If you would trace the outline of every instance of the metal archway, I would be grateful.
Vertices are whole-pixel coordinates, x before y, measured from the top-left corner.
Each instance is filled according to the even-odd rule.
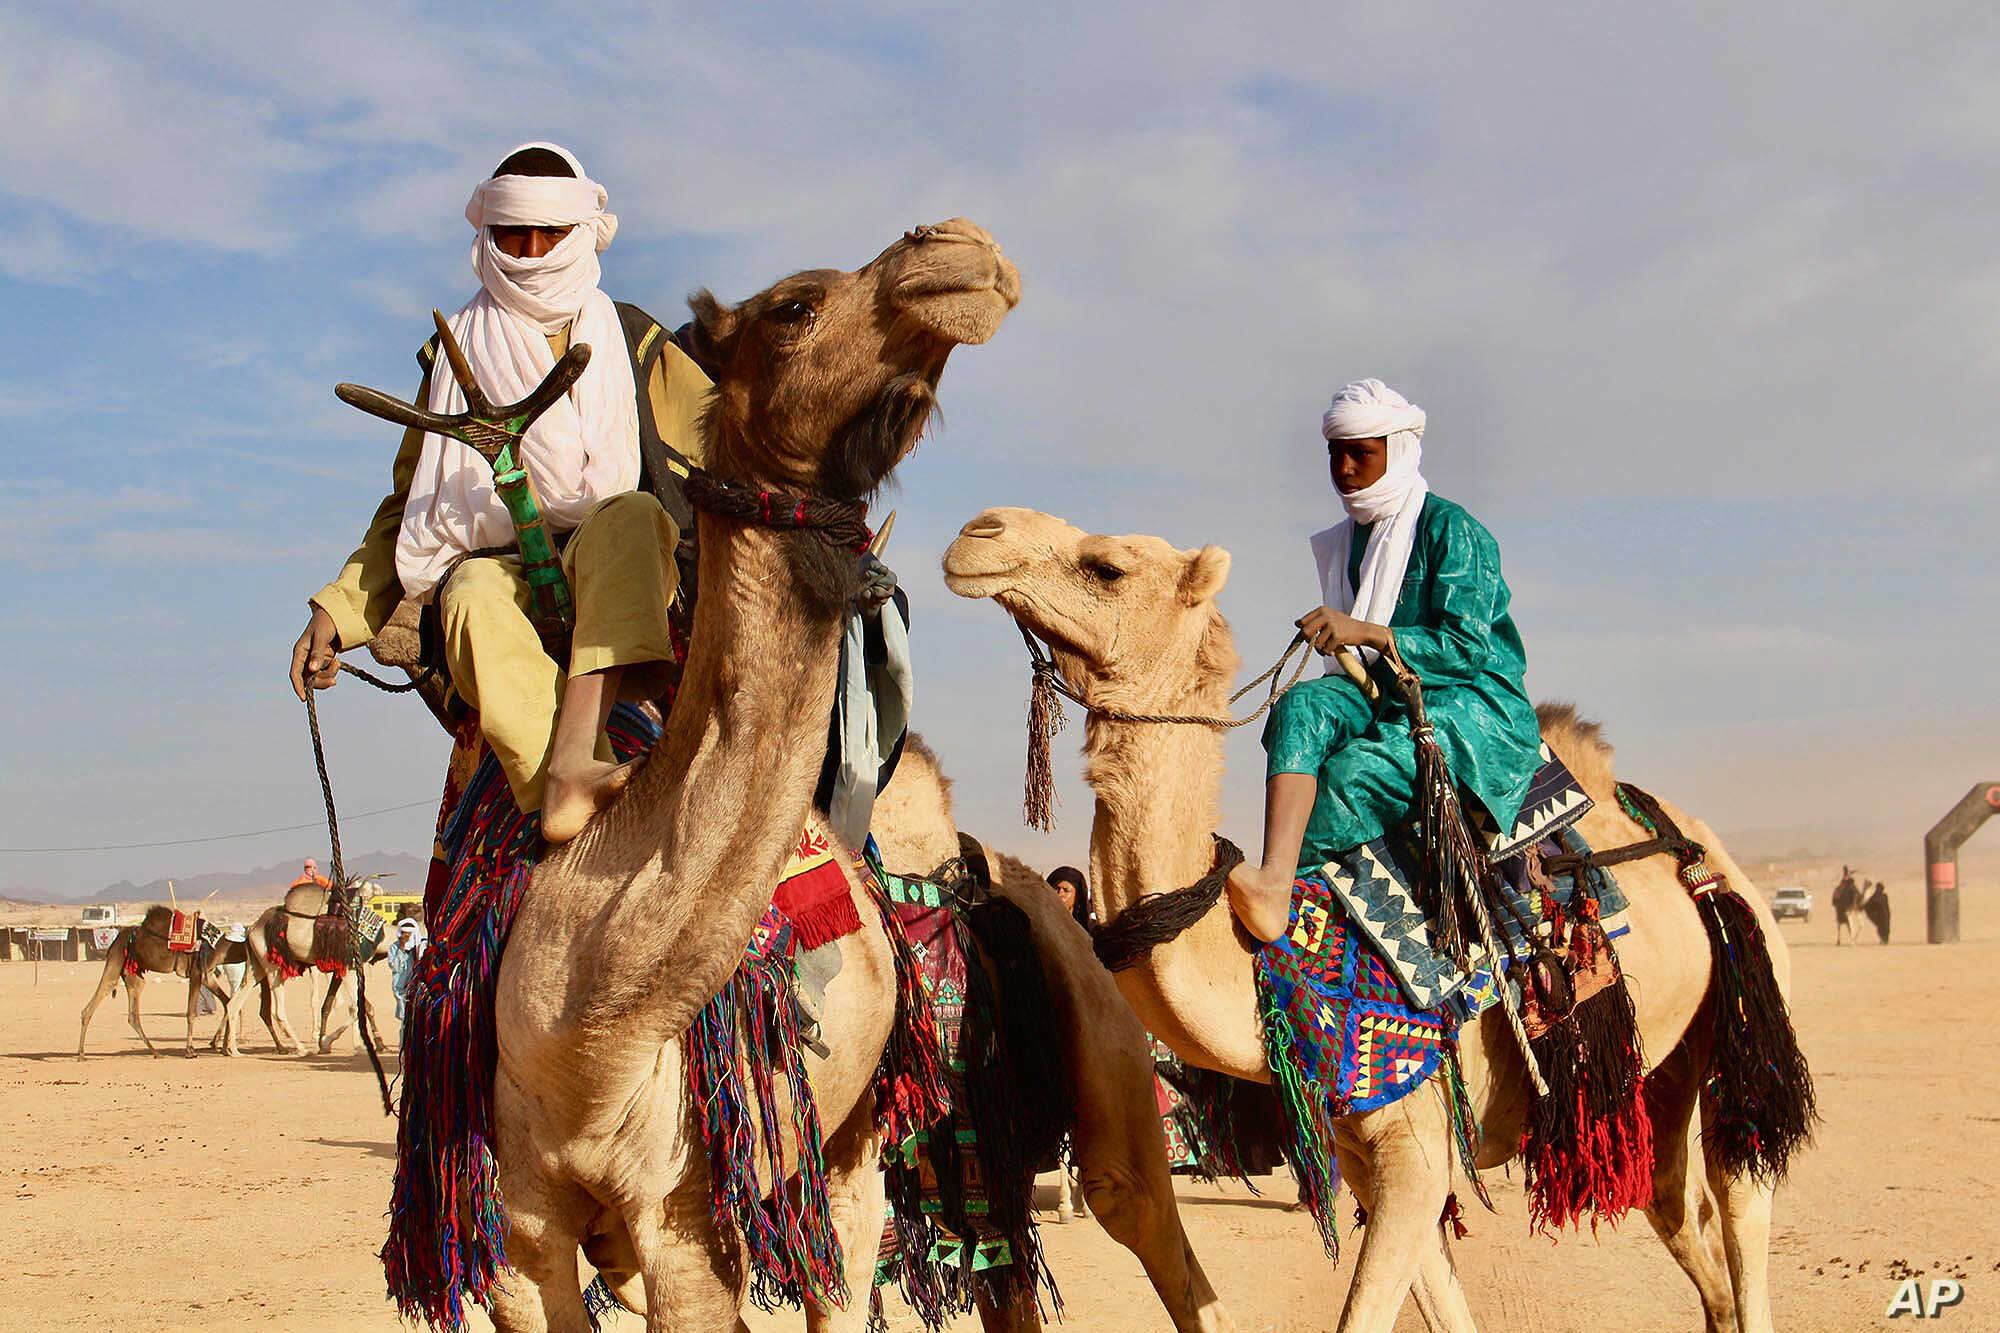
[[[1930,943],[1958,942],[1960,937],[1958,875],[1958,848],[1991,817],[2000,812],[2000,782],[1975,784],[1964,798],[1925,835],[1927,905],[1927,938]]]

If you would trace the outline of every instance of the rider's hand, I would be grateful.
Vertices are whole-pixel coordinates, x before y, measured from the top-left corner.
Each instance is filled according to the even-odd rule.
[[[1330,607],[1320,606],[1294,623],[1304,633],[1309,644],[1320,653],[1329,654],[1340,646],[1359,646],[1380,650],[1385,646],[1388,636],[1384,627],[1360,620]]]
[[[303,702],[308,684],[315,689],[330,688],[338,679],[337,659],[335,655],[337,632],[333,619],[322,607],[314,605],[306,628],[295,644],[292,656],[290,679],[297,697]]]

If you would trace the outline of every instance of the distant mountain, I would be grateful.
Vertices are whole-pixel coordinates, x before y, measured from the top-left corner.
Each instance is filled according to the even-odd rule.
[[[222,872],[172,877],[174,894],[183,902],[216,894],[232,898],[255,890],[269,890],[275,896],[299,876],[300,861],[290,860],[237,873]],[[420,892],[428,872],[429,860],[402,853],[376,851],[346,857],[346,868],[350,876],[383,873],[391,875],[390,885],[400,890]],[[143,884],[121,881],[94,892],[51,899],[58,904],[165,901],[169,896],[168,879],[162,878]],[[321,860],[322,873],[329,867]]]

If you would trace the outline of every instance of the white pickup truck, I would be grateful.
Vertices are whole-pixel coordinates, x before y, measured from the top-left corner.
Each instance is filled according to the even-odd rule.
[[[118,924],[117,913],[114,905],[85,905],[81,910],[81,924],[86,927],[114,926]]]

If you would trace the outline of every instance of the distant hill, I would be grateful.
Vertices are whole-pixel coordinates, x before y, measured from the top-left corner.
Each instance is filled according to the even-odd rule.
[[[216,894],[229,898],[260,890],[280,891],[298,877],[300,862],[291,860],[235,873],[223,872],[172,877],[174,894],[183,902]],[[377,851],[348,856],[346,870],[353,876],[388,872],[392,886],[420,892],[428,869],[428,860],[403,853]],[[50,899],[56,904],[165,901],[169,894],[167,877],[141,884],[123,880],[93,892]],[[325,859],[320,857],[322,873],[327,869]]]

